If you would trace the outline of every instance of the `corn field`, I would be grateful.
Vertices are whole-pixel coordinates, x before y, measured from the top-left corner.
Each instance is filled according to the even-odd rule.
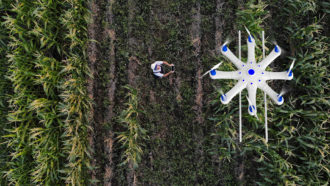
[[[61,1],[45,0],[0,0],[0,185],[329,185],[330,179],[329,136],[329,71],[330,62],[329,42],[330,2],[321,0],[214,0],[210,1],[194,0],[65,0]],[[221,45],[227,41],[234,53],[238,53],[238,30],[242,30],[242,61],[246,61],[247,46],[245,42],[247,35],[244,27],[248,28],[256,40],[256,61],[262,60],[262,49],[261,32],[266,31],[266,56],[277,43],[285,52],[268,67],[266,71],[280,71],[287,69],[292,60],[296,61],[293,71],[294,79],[290,81],[272,81],[268,84],[278,92],[284,92],[285,103],[279,106],[268,100],[269,142],[265,142],[263,91],[257,91],[258,120],[246,112],[248,104],[247,99],[242,99],[243,141],[238,141],[238,96],[225,106],[220,101],[221,92],[230,90],[235,84],[234,80],[213,80],[199,77],[217,63],[224,62],[218,69],[231,72],[236,69],[220,52]],[[154,79],[150,64],[159,59],[175,64],[175,73],[161,79]],[[247,92],[242,91],[242,98],[246,98]],[[166,73],[171,69],[164,66]]]

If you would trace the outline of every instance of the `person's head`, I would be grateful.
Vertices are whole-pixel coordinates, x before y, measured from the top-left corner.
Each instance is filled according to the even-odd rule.
[[[161,68],[161,66],[160,65],[156,65],[155,70],[160,70]]]

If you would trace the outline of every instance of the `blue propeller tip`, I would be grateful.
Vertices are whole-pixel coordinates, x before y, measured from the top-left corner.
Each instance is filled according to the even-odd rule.
[[[249,106],[249,110],[252,114],[253,110],[255,110],[255,106],[253,105],[251,106]]]
[[[249,43],[252,43],[252,39],[251,36],[248,36],[248,39]]]
[[[225,53],[228,49],[227,46],[228,45],[224,45],[222,49]]]
[[[279,52],[279,48],[276,44],[275,48],[275,52],[278,53]]]
[[[216,75],[216,70],[214,69],[210,71],[210,72],[212,76]]]
[[[226,95],[221,95],[221,100],[224,101],[226,100]]]

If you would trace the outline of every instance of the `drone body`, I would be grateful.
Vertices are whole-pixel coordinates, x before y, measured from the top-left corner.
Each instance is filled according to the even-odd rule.
[[[293,77],[292,69],[294,62],[291,65],[289,70],[282,72],[269,72],[265,71],[266,67],[274,61],[281,53],[280,47],[276,45],[270,54],[259,63],[256,62],[255,57],[255,41],[251,34],[248,32],[249,34],[247,42],[248,50],[248,56],[246,64],[240,60],[231,52],[226,43],[222,45],[221,52],[237,67],[238,71],[218,71],[213,68],[209,71],[210,77],[213,79],[233,79],[238,80],[237,84],[228,92],[221,95],[221,102],[224,104],[228,104],[231,100],[231,99],[245,88],[247,89],[248,93],[248,100],[249,104],[248,111],[250,115],[256,115],[257,111],[256,104],[256,98],[257,88],[259,88],[265,92],[276,104],[281,105],[284,101],[283,97],[279,94],[274,91],[266,82],[268,80],[291,80]]]

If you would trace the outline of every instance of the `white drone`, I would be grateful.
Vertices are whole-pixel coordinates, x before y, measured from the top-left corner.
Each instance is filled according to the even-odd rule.
[[[221,95],[221,101],[223,104],[227,104],[239,93],[245,88],[247,89],[248,93],[247,99],[249,104],[248,109],[249,114],[257,117],[256,98],[257,88],[259,88],[265,92],[276,104],[281,105],[284,101],[282,95],[275,92],[266,82],[268,80],[291,80],[293,77],[292,69],[294,64],[294,60],[288,70],[283,72],[271,72],[265,71],[266,67],[274,61],[281,53],[281,48],[275,44],[275,47],[269,55],[260,62],[258,64],[255,59],[255,40],[247,29],[246,29],[249,35],[247,40],[248,52],[248,57],[246,63],[243,62],[234,55],[227,46],[227,42],[222,45],[221,49],[221,53],[227,57],[238,69],[237,71],[221,71],[215,70],[222,64],[220,63],[215,66],[210,70],[205,73],[202,77],[208,73],[212,79],[233,79],[238,80],[237,84],[227,93]]]

